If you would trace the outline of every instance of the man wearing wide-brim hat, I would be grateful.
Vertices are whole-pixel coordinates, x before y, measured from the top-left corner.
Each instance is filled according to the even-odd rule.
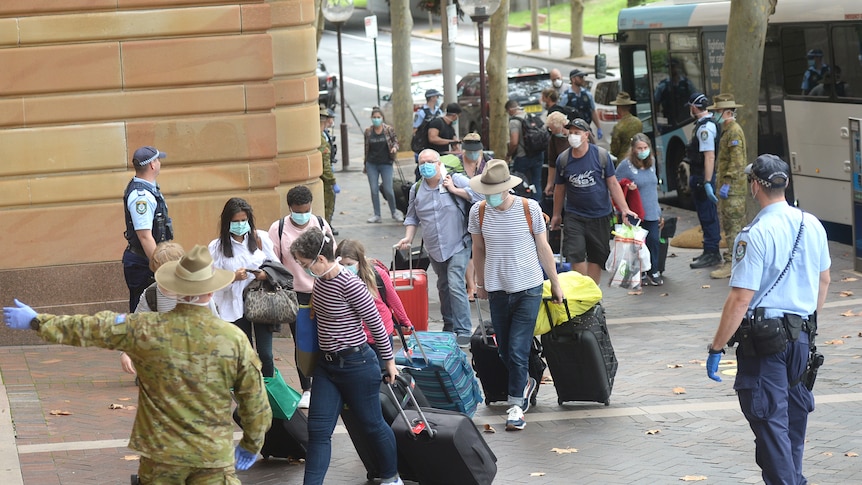
[[[718,194],[719,198],[718,209],[720,220],[720,227],[724,230],[726,246],[729,251],[725,253],[723,265],[710,273],[710,277],[717,279],[729,278],[731,271],[731,258],[730,251],[737,235],[745,224],[746,218],[745,212],[746,178],[744,172],[746,161],[745,137],[742,128],[736,121],[736,109],[743,106],[736,103],[733,94],[724,93],[714,96],[712,104],[706,109],[714,113],[714,117],[722,131],[717,149],[717,173],[716,184],[719,188]]]
[[[324,217],[331,226],[334,214],[334,207],[336,200],[337,186],[337,182],[332,169],[332,165],[335,161],[335,156],[336,148],[332,141],[331,136],[327,130],[333,122],[334,117],[334,113],[324,105],[320,105],[321,144],[319,148],[322,155],[322,171],[320,179],[323,183],[324,205]],[[333,229],[333,235],[338,235],[338,231]]]
[[[137,413],[128,446],[140,453],[139,476],[141,483],[189,483],[206,478],[218,478],[219,483],[240,484],[234,469],[246,470],[254,463],[272,419],[271,410],[263,382],[260,360],[239,328],[214,316],[207,305],[213,293],[228,286],[234,279],[234,272],[213,268],[211,256],[206,247],[197,245],[179,260],[166,263],[157,270],[155,278],[160,287],[178,297],[177,308],[167,313],[120,314],[104,310],[93,316],[82,315],[70,316],[38,314],[30,307],[15,300],[16,306],[4,308],[4,321],[12,329],[33,329],[47,342],[78,346],[93,346],[124,351],[133,361],[140,381]],[[243,438],[235,449],[233,443],[232,401],[235,397],[243,430]]]
[[[536,319],[542,301],[543,269],[548,276],[554,301],[561,303],[564,295],[557,279],[554,256],[547,240],[545,218],[537,201],[513,195],[509,190],[523,182],[520,178],[510,174],[506,160],[490,160],[484,172],[470,179],[471,190],[486,196],[485,200],[473,205],[470,211],[468,229],[472,238],[473,258],[477,276],[477,297],[489,300],[491,317],[501,357],[508,371],[508,410],[506,430],[522,430],[525,426],[524,414],[529,408],[532,395],[538,384],[535,379],[529,376],[528,365]]]
[[[623,91],[618,94],[616,99],[609,104],[617,106],[617,112],[619,120],[614,127],[612,134],[610,149],[611,153],[616,157],[616,164],[627,158],[631,149],[631,141],[633,136],[643,131],[643,124],[640,119],[632,114],[632,106],[637,105],[636,101],[632,100],[629,93]]]

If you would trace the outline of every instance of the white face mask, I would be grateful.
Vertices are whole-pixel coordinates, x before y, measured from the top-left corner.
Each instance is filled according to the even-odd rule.
[[[581,135],[577,134],[569,134],[568,139],[568,141],[571,147],[576,149],[580,147],[582,145],[583,141]]]
[[[562,79],[557,79],[553,80],[553,85],[555,88],[559,88],[561,87],[563,83]]]

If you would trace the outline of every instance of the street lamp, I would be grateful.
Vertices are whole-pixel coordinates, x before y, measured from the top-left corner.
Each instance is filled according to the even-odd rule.
[[[484,57],[484,42],[483,23],[489,19],[497,10],[501,4],[501,0],[460,0],[459,4],[462,10],[477,24],[478,32],[479,65],[480,87],[481,119],[481,135],[487,147],[490,140],[488,135],[489,125],[489,120],[487,96],[487,84]]]
[[[350,18],[354,11],[354,0],[324,0],[322,9],[325,19],[336,25],[337,31],[338,60],[339,76],[339,90],[341,110],[341,133],[342,171],[346,171],[349,165],[349,158],[347,134],[346,113],[344,93],[344,79],[343,72],[341,31],[344,23]]]

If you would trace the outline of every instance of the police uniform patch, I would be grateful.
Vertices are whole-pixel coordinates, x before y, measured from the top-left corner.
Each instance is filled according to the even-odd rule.
[[[119,325],[120,324],[125,323],[126,319],[126,314],[118,314],[115,320],[115,325]]]
[[[731,146],[738,146],[740,143],[740,141],[738,140],[731,140],[730,143]]]
[[[744,241],[739,241],[736,246],[735,251],[735,259],[737,262],[743,259],[746,253],[746,249],[747,243]]]
[[[146,213],[147,211],[147,204],[146,200],[140,200],[135,203],[136,212],[142,215]]]

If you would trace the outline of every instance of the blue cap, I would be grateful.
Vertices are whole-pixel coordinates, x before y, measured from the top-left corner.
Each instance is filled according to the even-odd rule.
[[[745,167],[744,173],[748,175],[753,175],[758,182],[765,187],[770,188],[781,188],[786,187],[789,180],[789,165],[777,156],[770,154],[762,154],[753,162]]]
[[[143,146],[135,151],[132,162],[134,166],[141,167],[149,164],[158,159],[165,158],[166,154],[151,146]]]

